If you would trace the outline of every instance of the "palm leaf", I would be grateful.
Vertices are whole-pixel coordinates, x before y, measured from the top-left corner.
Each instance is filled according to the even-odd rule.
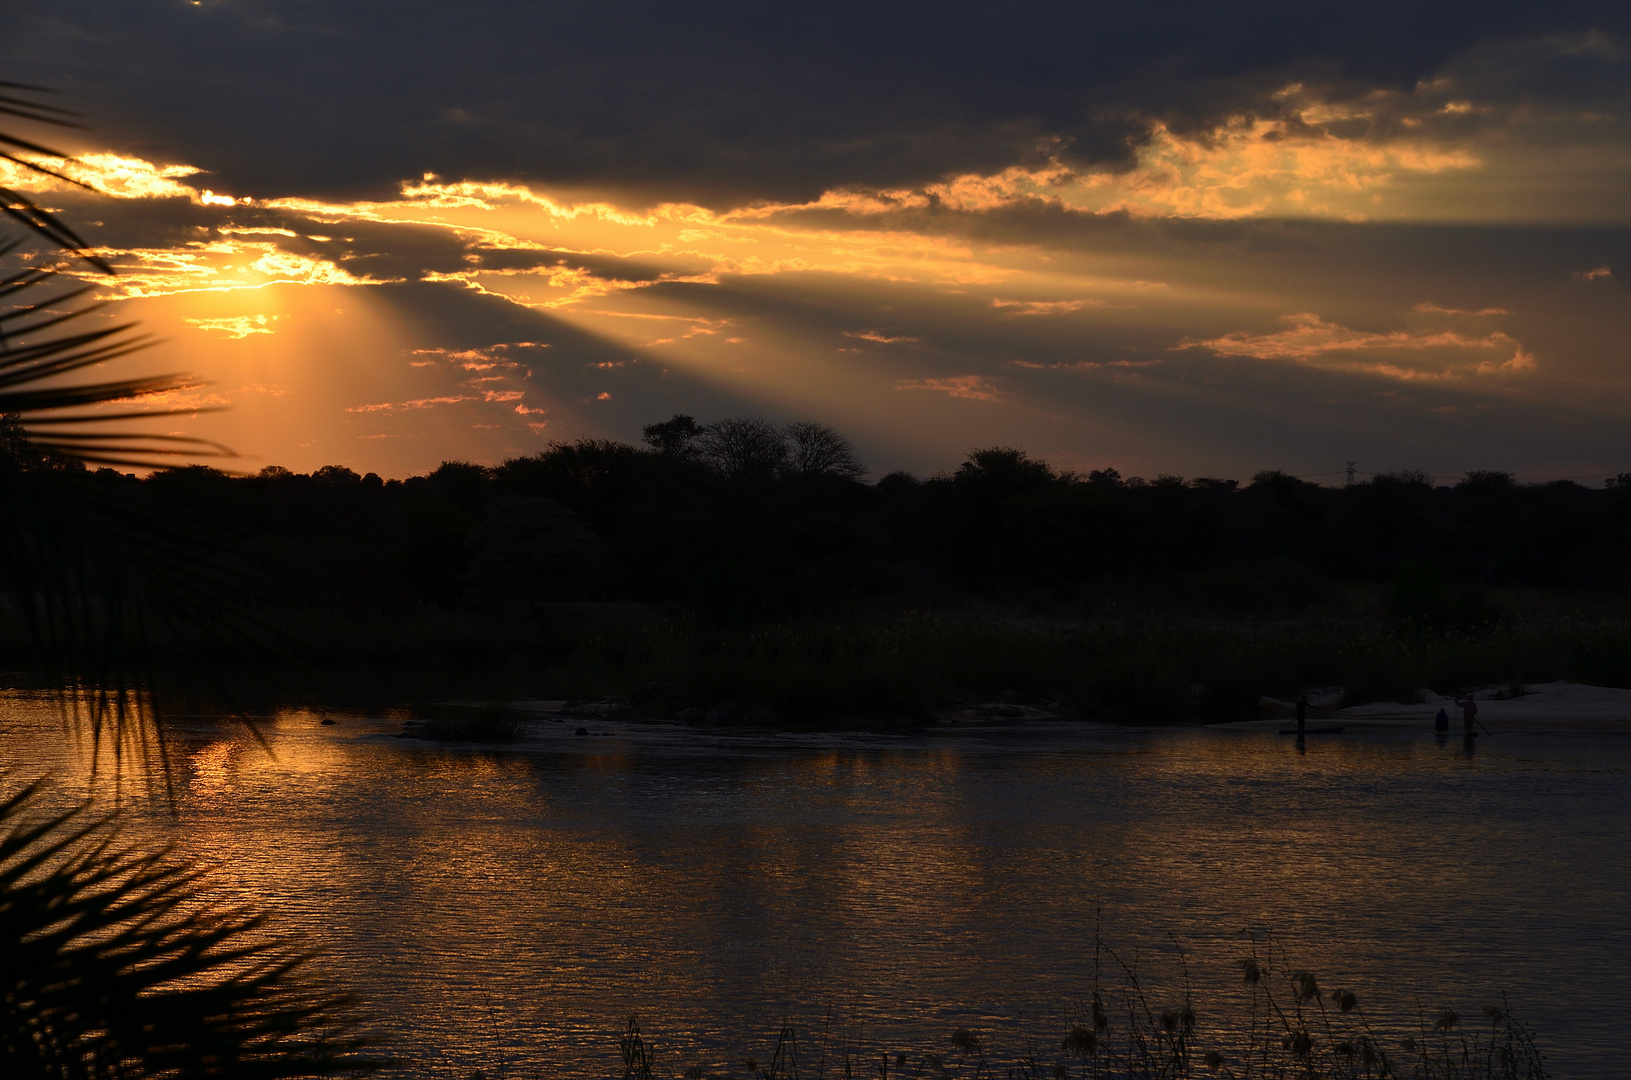
[[[89,475],[86,465],[155,471],[203,460],[234,458],[232,449],[204,438],[143,430],[134,422],[214,410],[141,405],[145,400],[199,387],[198,379],[175,373],[87,381],[77,375],[150,348],[155,342],[131,322],[96,327],[85,320],[103,306],[88,297],[93,287],[70,265],[25,265],[0,278],[0,507],[8,526],[0,531],[0,619],[29,650],[32,670],[55,692],[66,717],[91,733],[99,762],[104,747],[111,752],[116,777],[131,756],[146,764],[168,764],[153,691],[159,658],[189,666],[224,694],[208,651],[224,649],[239,659],[265,655],[268,634],[246,614],[254,605],[255,583],[232,554],[242,539],[184,507],[165,513],[137,493]],[[31,237],[64,251],[100,276],[115,272],[71,227],[18,192],[0,190],[0,208]],[[0,82],[0,114],[36,123],[71,126],[72,114],[39,101],[40,89]],[[71,183],[79,182],[36,157],[66,158],[37,140],[0,130],[0,157]],[[0,246],[0,256],[16,249],[15,242]],[[168,784],[168,768],[156,772]]]
[[[112,274],[112,267],[98,255],[60,218],[39,206],[26,196],[9,189],[0,188],[0,212],[23,226],[26,232],[38,234],[54,245],[77,256],[102,272]],[[79,187],[88,188],[84,183],[60,171],[48,167],[37,160],[39,156],[67,160],[67,155],[10,131],[0,129],[0,159],[9,160],[28,169]],[[29,121],[60,127],[81,127],[72,120],[76,113],[14,94],[0,92],[0,113]],[[18,83],[0,82],[0,90],[36,94],[50,93],[47,89]],[[18,151],[34,156],[18,156]]]
[[[93,815],[85,808],[46,812],[39,782],[0,797],[0,1072],[19,1080],[120,1080],[150,1077],[279,1079],[374,1072],[390,1063],[363,1053],[370,1041],[358,1035],[349,1000],[311,975],[309,955],[265,931],[263,918],[245,910],[210,908],[200,899],[201,874],[166,851],[148,851],[120,838],[115,818]]]
[[[0,280],[0,361],[0,418],[10,422],[14,442],[19,435],[47,459],[76,459],[91,463],[164,469],[178,456],[211,457],[232,456],[228,449],[205,441],[125,433],[115,438],[68,438],[39,430],[62,410],[100,406],[198,386],[197,381],[180,373],[75,385],[61,382],[65,375],[149,348],[154,342],[126,324],[63,335],[61,327],[94,311],[101,305],[78,303],[92,287],[74,280],[64,289],[55,289],[64,270],[31,265]],[[23,227],[24,235],[39,238],[108,276],[114,268],[59,217],[18,192],[0,187],[0,212]],[[46,90],[24,84],[0,82],[0,114],[59,127],[78,127],[72,112],[37,100]],[[58,150],[9,130],[0,130],[0,158],[82,188],[87,186],[61,170],[43,164],[40,158],[70,160]],[[69,418],[76,423],[97,423],[101,420],[95,412]],[[0,256],[16,248],[16,241],[0,247]]]

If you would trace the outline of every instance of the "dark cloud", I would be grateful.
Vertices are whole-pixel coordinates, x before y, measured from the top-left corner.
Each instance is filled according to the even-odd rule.
[[[957,171],[989,172],[1048,153],[1076,165],[1122,166],[1155,119],[1181,130],[1203,129],[1235,111],[1280,109],[1271,95],[1293,78],[1350,98],[1379,89],[1405,90],[1474,47],[1549,34],[1625,31],[1631,12],[1623,3],[1454,2],[1318,5],[1296,2],[1142,4],[1058,2],[989,5],[932,3],[578,2],[552,4],[383,0],[337,4],[315,0],[60,0],[44,9],[7,11],[0,60],[9,76],[58,86],[118,145],[163,160],[183,159],[212,169],[223,189],[259,195],[375,193],[419,173],[515,178],[711,204],[801,199],[841,185],[914,186]],[[1561,57],[1549,68],[1556,92],[1573,92],[1598,77],[1588,62]]]
[[[770,224],[845,228],[828,269],[733,273],[722,255],[716,282],[663,280],[658,269],[706,269],[706,240],[660,264],[651,235],[585,218],[582,251],[501,245],[501,234],[273,206],[201,206],[185,199],[95,201],[68,193],[59,200],[103,242],[165,252],[215,249],[217,262],[239,267],[270,252],[292,256],[286,278],[258,289],[138,300],[132,305],[168,343],[165,367],[196,368],[235,411],[200,416],[197,429],[267,459],[306,469],[335,460],[396,475],[432,467],[445,456],[489,461],[582,434],[637,439],[641,426],[680,410],[706,420],[739,413],[825,420],[853,434],[870,464],[928,472],[953,466],[975,445],[1020,444],[1065,466],[1246,476],[1268,466],[1315,474],[1358,458],[1366,469],[1421,466],[1445,476],[1470,467],[1511,467],[1530,475],[1625,472],[1623,418],[1631,412],[1623,344],[1631,335],[1622,282],[1631,261],[1631,229],[1305,221],[1199,221],[1079,213],[1039,199],[979,212],[930,207],[874,214],[782,215]],[[949,276],[907,265],[891,277],[846,262],[869,247],[867,231],[952,237],[975,271],[1020,258],[1033,274]],[[560,267],[606,290],[556,308],[529,308],[466,286],[472,272],[516,296]],[[390,285],[306,285],[299,259],[332,260],[341,270]],[[1508,360],[1520,347],[1537,365],[1523,372],[1478,372],[1475,364]],[[268,324],[228,340],[226,323],[266,315]],[[1379,373],[1372,360],[1455,372]],[[1447,333],[1465,341],[1427,349],[1423,339]],[[494,367],[466,367],[465,351],[487,355]],[[287,387],[280,397],[253,387],[263,380]]]

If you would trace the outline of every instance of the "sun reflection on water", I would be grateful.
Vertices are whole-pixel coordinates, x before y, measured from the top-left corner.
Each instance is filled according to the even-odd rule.
[[[1189,953],[1204,1025],[1241,989],[1233,966],[1250,932],[1275,934],[1305,962],[1370,1001],[1454,1000],[1470,1010],[1505,988],[1569,1076],[1611,1076],[1612,1006],[1580,1003],[1562,982],[1595,981],[1607,1003],[1631,991],[1631,979],[1614,960],[1628,943],[1621,913],[1631,884],[1623,815],[1628,747],[1605,734],[1510,735],[1471,759],[1427,734],[1381,734],[1295,747],[1271,735],[1106,727],[1063,727],[901,736],[781,736],[600,724],[613,738],[576,738],[572,726],[541,724],[521,746],[496,752],[395,738],[400,722],[290,709],[265,723],[270,754],[240,730],[200,720],[177,729],[179,814],[149,813],[137,823],[209,864],[220,896],[270,909],[278,926],[326,953],[328,968],[364,996],[418,1076],[460,1076],[501,1065],[586,1074],[611,1068],[623,1019],[637,1012],[670,1071],[721,1063],[785,1014],[817,1023],[827,1011],[881,1045],[938,1050],[952,1026],[979,1026],[995,1042],[1051,1039],[1091,977],[1096,924],[1157,984],[1175,985],[1178,944]],[[2,737],[11,760],[69,769],[45,709],[22,701],[8,708]]]

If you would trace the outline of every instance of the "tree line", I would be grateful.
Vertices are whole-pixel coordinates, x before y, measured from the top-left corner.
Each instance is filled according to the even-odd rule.
[[[387,611],[422,605],[523,607],[585,601],[678,603],[745,615],[813,614],[855,604],[945,605],[976,597],[1198,606],[1259,611],[1307,609],[1350,582],[1380,584],[1402,616],[1450,622],[1481,618],[1484,589],[1623,590],[1631,583],[1631,476],[1595,489],[1567,481],[1524,485],[1502,472],[1474,472],[1442,485],[1420,472],[1379,475],[1361,483],[1329,488],[1270,470],[1249,479],[1122,478],[1114,469],[1069,473],[1009,446],[974,450],[954,471],[923,479],[899,471],[870,483],[848,440],[826,425],[808,422],[780,427],[750,416],[703,425],[682,414],[646,428],[642,446],[585,437],[489,467],[450,461],[426,475],[394,481],[332,465],[303,476],[275,466],[241,477],[198,466],[157,472],[145,479],[9,451],[7,469],[32,472],[37,482],[82,484],[171,521],[208,522],[211,535],[238,537],[234,562],[308,604]]]

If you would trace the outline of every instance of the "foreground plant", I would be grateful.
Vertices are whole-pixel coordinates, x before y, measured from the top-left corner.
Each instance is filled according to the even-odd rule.
[[[855,1031],[824,1025],[801,1031],[784,1023],[767,1063],[751,1056],[741,1060],[741,1066],[714,1072],[696,1065],[682,1073],[687,1080],[796,1080],[800,1077],[875,1077],[879,1080],[943,1080],[1005,1077],[1009,1080],[1184,1080],[1214,1077],[1230,1080],[1545,1080],[1548,1074],[1532,1033],[1513,1017],[1506,1003],[1484,1010],[1484,1027],[1465,1027],[1456,1011],[1445,1009],[1402,1022],[1391,1016],[1382,1024],[1366,1014],[1352,991],[1323,989],[1314,973],[1269,961],[1273,942],[1240,961],[1246,998],[1219,1004],[1208,1016],[1187,989],[1174,1000],[1159,1004],[1144,988],[1134,968],[1098,939],[1096,973],[1106,965],[1121,978],[1108,984],[1097,973],[1091,997],[1080,1002],[1059,1043],[1005,1053],[974,1029],[957,1027],[944,1051],[909,1053],[860,1046]],[[622,1042],[625,1080],[650,1080],[655,1075],[652,1050],[632,1018]]]
[[[1349,1080],[1396,1077],[1431,1080],[1543,1080],[1548,1074],[1532,1033],[1513,1016],[1506,1002],[1482,1010],[1489,1027],[1479,1031],[1461,1026],[1459,1013],[1447,1008],[1430,1015],[1420,1012],[1413,1023],[1374,1023],[1351,990],[1323,990],[1315,973],[1272,964],[1255,950],[1239,963],[1250,994],[1245,1030],[1220,1031],[1220,1044],[1231,1045],[1232,1053],[1215,1050],[1204,1054],[1201,1062],[1220,1076]]]
[[[201,383],[182,373],[101,378],[111,364],[156,344],[133,323],[98,321],[104,305],[89,298],[97,283],[115,274],[115,267],[58,215],[17,191],[0,187],[0,222],[22,227],[17,237],[0,236],[0,642],[25,648],[24,665],[59,696],[65,716],[82,723],[99,751],[106,745],[118,763],[128,750],[166,765],[154,705],[154,642],[162,640],[194,664],[203,647],[219,639],[244,640],[242,557],[208,516],[134,504],[117,468],[158,471],[201,459],[234,457],[232,450],[208,440],[143,429],[144,422],[207,411],[194,403],[160,403]],[[75,176],[75,160],[23,133],[17,125],[76,128],[75,114],[45,102],[42,88],[0,82],[0,159],[66,186],[95,191]],[[28,240],[43,246],[42,252],[23,249]]]
[[[199,893],[200,872],[164,851],[150,851],[121,838],[112,819],[84,808],[48,812],[37,781],[0,799],[0,1075],[17,1080],[135,1080],[148,1077],[250,1080],[365,1074],[388,1063],[366,1055],[346,998],[310,975],[308,955],[266,932],[260,915],[208,906]]]

